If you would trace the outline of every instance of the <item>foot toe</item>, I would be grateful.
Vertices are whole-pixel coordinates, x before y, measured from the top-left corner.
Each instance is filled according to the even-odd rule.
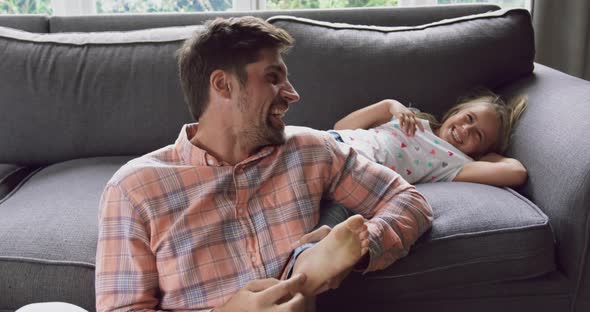
[[[359,238],[362,240],[368,239],[369,235],[369,232],[367,231],[363,231],[365,232],[361,232],[359,235]]]
[[[350,217],[345,221],[347,226],[349,230],[355,233],[361,232],[366,226],[364,222],[364,218],[360,215],[355,215]]]

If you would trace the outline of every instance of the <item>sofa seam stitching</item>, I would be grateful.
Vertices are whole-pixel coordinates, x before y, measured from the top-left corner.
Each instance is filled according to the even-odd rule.
[[[402,277],[414,276],[419,274],[430,273],[443,270],[461,267],[461,266],[477,264],[485,263],[490,262],[498,262],[508,260],[519,260],[536,256],[544,253],[548,248],[539,248],[534,252],[530,253],[526,253],[515,254],[509,257],[503,257],[505,258],[497,257],[493,258],[492,260],[488,260],[480,258],[480,260],[475,260],[447,265],[440,267],[433,268],[410,273],[406,274],[401,274],[393,275],[389,277],[371,277],[368,279],[378,280],[393,279],[397,278]]]
[[[430,241],[436,241],[444,239],[455,238],[460,238],[469,236],[474,235],[478,235],[483,236],[486,234],[490,234],[507,233],[514,232],[520,230],[531,230],[529,229],[538,230],[543,230],[548,223],[547,219],[543,223],[539,223],[525,226],[519,226],[509,227],[498,229],[488,230],[474,231],[466,233],[460,233],[444,236],[439,237],[431,239]]]
[[[504,189],[508,191],[510,194],[524,202],[532,208],[533,208],[536,213],[541,217],[545,217],[544,218],[547,223],[549,219],[543,211],[535,204],[526,197],[517,192],[513,189],[508,187],[504,187]]]
[[[95,264],[89,263],[90,262],[76,261],[52,260],[27,257],[0,256],[0,260],[6,261],[17,262],[22,262],[38,264],[49,265],[74,265],[82,267],[95,268]]]
[[[15,194],[26,182],[30,180],[30,178],[44,168],[42,167],[41,167],[34,170],[30,173],[17,184],[14,188],[14,189],[1,199],[0,200],[0,204],[2,204],[5,202]]]
[[[4,183],[4,181],[17,172],[25,168],[26,167],[20,166],[18,166],[18,167],[14,169],[5,175],[0,179],[0,184]]]

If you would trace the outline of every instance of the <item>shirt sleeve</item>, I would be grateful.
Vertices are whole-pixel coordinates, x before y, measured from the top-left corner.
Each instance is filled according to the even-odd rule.
[[[412,185],[407,182],[397,173],[362,157],[358,157],[358,153],[353,149],[343,144],[336,144],[330,140],[325,140],[327,146],[333,157],[330,180],[329,195],[332,199],[368,219],[367,223],[370,238],[369,253],[370,260],[365,272],[375,271],[385,268],[398,259],[407,255],[410,248],[423,233],[430,228],[432,221],[432,209],[424,197]]]
[[[461,164],[447,171],[445,175],[444,175],[436,181],[441,181],[450,182],[454,180],[454,179],[459,173],[463,168],[465,164]]]
[[[99,209],[99,230],[96,261],[96,311],[127,311],[132,310],[155,311],[159,304],[157,297],[158,279],[155,257],[150,248],[148,225],[137,212],[125,193],[118,185],[107,185],[101,199]]]

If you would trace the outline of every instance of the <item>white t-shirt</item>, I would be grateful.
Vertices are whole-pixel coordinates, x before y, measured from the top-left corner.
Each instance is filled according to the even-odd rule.
[[[452,181],[462,168],[464,164],[474,160],[450,144],[434,134],[427,120],[418,119],[424,126],[424,132],[418,129],[413,137],[407,136],[401,127],[397,118],[389,122],[368,130],[363,129],[349,130],[329,130],[339,134],[344,142],[352,147],[362,155],[375,162],[392,169],[397,172],[407,181],[412,184],[445,181]]]

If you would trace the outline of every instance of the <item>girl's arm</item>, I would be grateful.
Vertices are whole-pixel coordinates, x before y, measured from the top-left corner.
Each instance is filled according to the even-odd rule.
[[[471,182],[485,184],[496,186],[506,186],[510,187],[517,186],[524,184],[527,178],[527,171],[520,161],[512,158],[508,158],[494,153],[489,153],[476,161],[465,164],[462,169],[452,181]]]
[[[389,108],[397,103],[402,104],[396,101],[387,99],[355,111],[346,116],[335,123],[334,130],[355,129],[368,129],[382,124],[387,122],[391,119],[392,115]]]
[[[422,124],[416,121],[414,113],[398,101],[389,99],[386,99],[379,102],[355,111],[338,121],[334,126],[334,130],[355,129],[368,129],[373,128],[390,121],[393,115],[400,119],[402,127],[408,132],[413,133],[417,127],[424,131]]]

